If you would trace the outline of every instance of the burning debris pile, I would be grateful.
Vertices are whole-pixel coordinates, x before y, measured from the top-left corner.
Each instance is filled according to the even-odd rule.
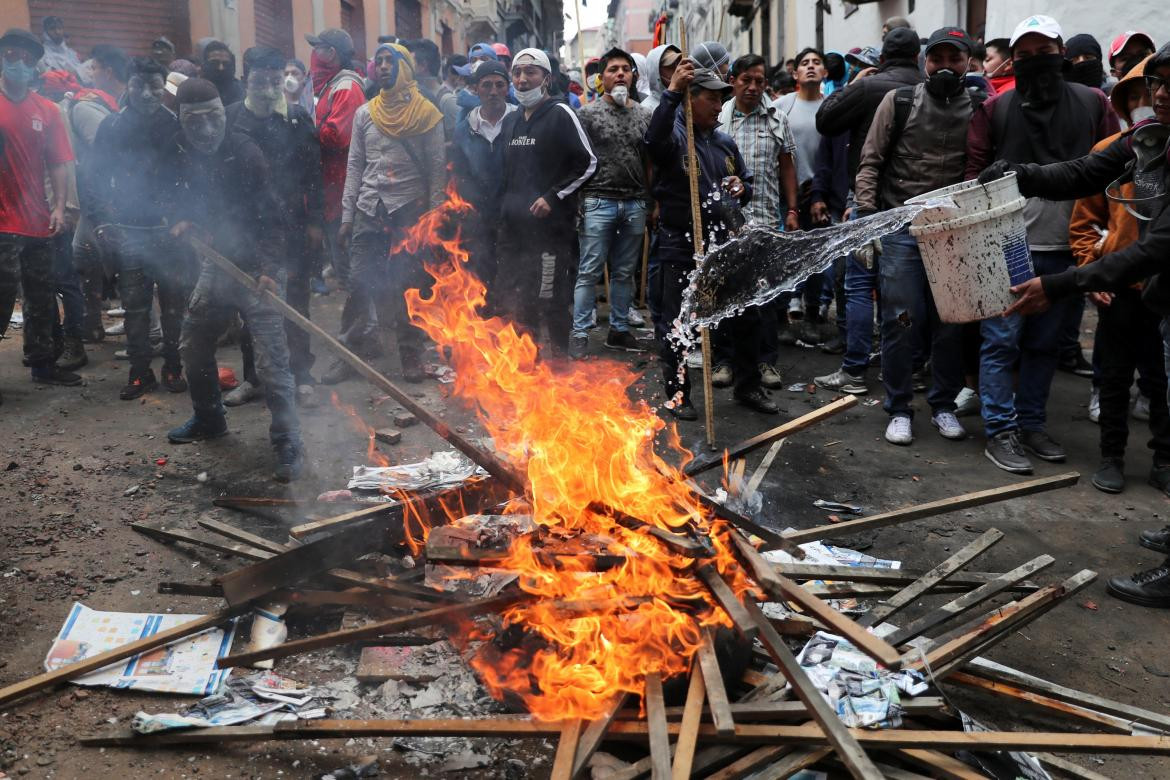
[[[407,240],[434,253],[432,291],[407,293],[407,308],[454,369],[453,397],[473,407],[495,451],[463,437],[367,366],[383,389],[482,470],[454,486],[439,484],[391,493],[392,500],[294,526],[287,541],[272,540],[213,519],[199,524],[217,536],[143,525],[138,529],[165,540],[213,547],[253,561],[209,583],[165,585],[165,592],[221,597],[225,608],[0,690],[0,705],[260,610],[267,615],[337,605],[368,614],[325,633],[288,639],[279,632],[217,659],[219,669],[244,668],[347,644],[366,643],[356,670],[324,692],[334,715],[374,713],[380,719],[351,720],[288,712],[274,722],[89,735],[82,744],[147,746],[256,740],[391,737],[427,749],[424,738],[477,738],[433,750],[475,764],[484,741],[552,738],[558,740],[551,777],[636,777],[745,776],[767,766],[767,777],[782,777],[806,767],[843,768],[855,777],[915,776],[907,765],[952,778],[978,774],[951,754],[963,751],[979,764],[997,751],[1170,752],[1170,717],[1093,697],[983,661],[979,654],[1075,594],[1096,577],[1090,570],[1046,586],[1029,579],[1053,561],[1045,555],[1002,574],[966,570],[1003,535],[992,529],[927,572],[810,561],[814,542],[1073,484],[1076,474],[1045,478],[816,528],[782,532],[731,507],[750,506],[759,479],[743,480],[743,458],[850,407],[855,399],[842,399],[711,456],[692,458],[653,410],[629,397],[636,375],[610,362],[585,362],[568,369],[541,361],[533,339],[485,313],[484,286],[468,271],[453,218],[467,206],[455,198],[423,219]],[[978,731],[949,706],[939,687],[952,684],[987,691],[1108,732],[1100,733]],[[722,465],[732,500],[716,501],[694,479]],[[895,621],[896,614],[928,596],[947,600],[913,621]],[[828,599],[878,600],[855,621]],[[1010,600],[987,611],[997,596]]]

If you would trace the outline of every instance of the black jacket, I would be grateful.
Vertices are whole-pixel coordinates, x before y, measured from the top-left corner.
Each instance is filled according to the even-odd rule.
[[[573,111],[566,103],[550,98],[539,105],[527,120],[524,108],[507,114],[498,140],[505,143],[503,191],[500,215],[508,229],[571,227],[576,215],[578,191],[596,170],[596,160],[585,132]],[[541,221],[535,218],[528,212],[532,204],[542,196],[550,206],[553,212]]]
[[[915,60],[893,59],[882,64],[875,74],[855,81],[825,98],[817,112],[816,123],[818,132],[824,137],[849,132],[848,175],[851,184],[854,180],[860,160],[861,151],[877,108],[886,93],[901,86],[915,84],[924,81],[925,77]]]
[[[321,152],[313,121],[305,109],[298,105],[289,105],[287,118],[275,112],[266,118],[256,117],[242,101],[226,107],[227,133],[238,132],[253,140],[263,153],[272,177],[272,186],[283,207],[283,215],[290,228],[310,225],[323,226],[323,204]]]
[[[78,181],[85,188],[79,194],[93,218],[95,227],[104,223],[151,227],[168,224],[177,186],[177,180],[173,164],[175,140],[180,131],[177,117],[163,106],[148,116],[143,116],[129,107],[107,117],[98,128],[90,158],[91,174]]]

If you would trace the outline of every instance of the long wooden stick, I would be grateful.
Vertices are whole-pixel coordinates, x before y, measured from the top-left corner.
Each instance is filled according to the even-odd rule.
[[[579,719],[570,719],[563,723],[551,773],[550,780],[571,780],[573,773],[573,767],[583,727],[583,721]]]
[[[579,738],[575,757],[573,763],[572,777],[576,779],[584,777],[590,760],[601,745],[609,727],[629,696],[628,692],[622,692],[614,697],[606,711],[602,716],[588,723],[584,728]]]
[[[699,670],[703,675],[708,701],[708,708],[717,732],[724,735],[734,734],[735,724],[715,650],[713,637],[709,629],[704,629],[702,642],[697,655]]]
[[[647,304],[648,264],[649,260],[650,236],[649,230],[645,230],[643,234],[641,264],[641,278],[639,302],[639,308],[645,308]]]
[[[645,704],[651,765],[650,766],[652,780],[670,780],[671,772],[671,755],[661,678],[659,673],[646,674],[645,687]]]
[[[1079,480],[1079,473],[1071,472],[976,492],[969,493],[841,523],[824,525],[784,534],[791,541],[802,543],[832,537],[837,537],[928,517],[1073,485]]]
[[[674,731],[677,738],[671,772],[671,780],[686,780],[690,777],[705,698],[705,688],[703,676],[697,664],[693,664],[683,717],[677,729],[671,728],[677,724],[668,724],[668,732]],[[624,724],[612,724],[616,727]]]
[[[77,662],[27,679],[0,689],[0,706],[27,695],[79,677],[114,663],[201,632],[221,624],[243,612],[243,608],[230,608],[209,615],[200,617],[135,641],[114,648]]]
[[[322,340],[336,355],[369,381],[392,397],[437,434],[490,474],[520,494],[525,490],[525,481],[514,469],[449,427],[447,423],[421,405],[417,400],[347,348],[326,331],[270,291],[260,289],[256,281],[227,258],[197,238],[188,235],[188,240],[198,254],[273,307],[297,327]]]

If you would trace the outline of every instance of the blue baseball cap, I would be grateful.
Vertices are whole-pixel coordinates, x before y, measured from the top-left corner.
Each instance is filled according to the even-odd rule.
[[[470,49],[467,56],[469,60],[479,56],[486,56],[493,60],[498,61],[499,57],[493,48],[491,43],[485,42],[475,43]]]

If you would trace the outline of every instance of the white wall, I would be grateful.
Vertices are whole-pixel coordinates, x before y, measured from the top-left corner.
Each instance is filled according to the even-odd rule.
[[[1148,33],[1159,47],[1170,40],[1170,14],[1165,0],[1125,0],[1121,2],[1074,0],[1064,2],[1047,0],[988,0],[987,17],[987,38],[1008,37],[1017,23],[1032,14],[1048,14],[1060,22],[1067,38],[1080,33],[1089,33],[1095,36],[1105,50],[1116,35],[1128,30],[1138,30]]]

